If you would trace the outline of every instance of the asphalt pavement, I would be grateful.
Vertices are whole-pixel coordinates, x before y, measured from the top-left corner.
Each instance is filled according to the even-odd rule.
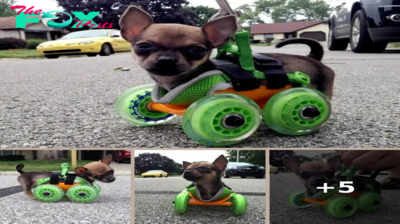
[[[58,223],[62,224],[66,223],[71,224],[131,224],[130,209],[131,200],[130,193],[131,180],[130,176],[117,176],[116,181],[112,183],[99,183],[102,189],[100,194],[100,198],[95,202],[90,204],[81,204],[73,203],[67,200],[54,203],[45,203],[33,200],[24,194],[17,180],[17,176],[4,176],[0,175],[0,224],[29,224],[34,223],[41,224]]]
[[[266,220],[266,200],[265,193],[266,179],[260,179],[248,178],[244,179],[238,178],[223,179],[224,183],[237,193],[243,194],[247,198],[248,206],[246,213],[239,216],[235,215],[231,212],[229,207],[221,206],[190,206],[187,213],[179,214],[174,211],[173,203],[175,196],[185,188],[190,183],[181,177],[170,177],[166,178],[137,178],[134,180],[135,196],[135,224],[250,224],[265,224]]]
[[[14,60],[0,61],[0,143],[0,148],[27,147],[125,147],[195,148],[204,146],[192,141],[184,134],[179,117],[164,125],[150,128],[135,127],[120,120],[114,110],[114,103],[122,93],[132,87],[154,82],[136,64],[128,52],[107,57],[62,58],[54,60]],[[380,54],[355,54],[350,51],[340,52],[327,51],[323,62],[336,72],[334,95],[332,103],[333,115],[326,125],[317,133],[306,136],[281,136],[263,125],[250,139],[233,147],[337,147],[341,148],[352,147],[400,147],[400,140],[398,136],[400,125],[400,81],[399,68],[400,51]],[[254,47],[255,52],[277,52],[304,55],[308,55],[309,48],[301,45],[294,45],[279,49],[268,47]],[[118,67],[129,67],[130,71],[113,71]]]
[[[304,189],[304,187],[294,173],[282,173],[278,174],[271,174],[270,179],[270,224],[290,224],[288,223],[297,224],[312,223],[347,224],[374,224],[395,223],[399,223],[400,215],[398,212],[400,208],[399,196],[400,192],[399,190],[386,190],[382,191],[383,202],[382,207],[378,211],[371,213],[355,213],[352,217],[339,220],[328,218],[325,214],[322,206],[313,206],[301,209],[295,209],[289,206],[286,202],[286,196],[291,192],[295,190]],[[381,175],[376,178],[379,181],[385,178],[385,175]]]

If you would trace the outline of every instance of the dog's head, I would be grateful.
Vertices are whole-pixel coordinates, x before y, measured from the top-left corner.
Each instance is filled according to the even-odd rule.
[[[329,186],[334,180],[335,174],[340,168],[342,164],[342,160],[340,154],[327,160],[327,162],[313,162],[299,163],[295,158],[287,156],[283,158],[284,163],[287,169],[296,174],[305,186],[309,192],[314,194],[318,192],[322,191],[322,189],[317,189],[317,187],[323,186],[326,182]]]
[[[187,75],[209,59],[212,49],[221,46],[236,32],[238,28],[235,16],[230,16],[222,17],[208,23],[201,28],[199,27],[177,24],[154,24],[151,16],[146,12],[135,6],[129,6],[121,17],[120,21],[121,33],[123,38],[132,44],[133,52],[133,56],[142,68],[148,71],[152,78],[156,80],[160,86],[168,89],[178,80]]]
[[[116,177],[114,175],[114,170],[108,165],[110,165],[112,160],[112,155],[108,155],[101,160],[97,162],[93,162],[89,163],[82,167],[78,167],[75,169],[75,173],[79,176],[93,181],[98,181],[106,183],[110,183],[115,181]]]
[[[183,164],[184,171],[183,178],[189,181],[196,183],[213,183],[220,182],[221,177],[227,166],[228,161],[224,155],[220,155],[213,163],[191,163],[184,161]]]

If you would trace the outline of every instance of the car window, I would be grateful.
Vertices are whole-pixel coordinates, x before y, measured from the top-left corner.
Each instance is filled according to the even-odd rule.
[[[118,35],[120,38],[121,34],[120,31],[112,31],[111,36],[116,35]]]
[[[85,31],[79,31],[70,33],[62,37],[61,39],[66,39],[79,38],[83,38],[100,37],[108,37],[109,31],[110,30],[89,30]]]
[[[254,164],[241,162],[231,162],[233,163],[228,163],[228,166],[254,166]]]

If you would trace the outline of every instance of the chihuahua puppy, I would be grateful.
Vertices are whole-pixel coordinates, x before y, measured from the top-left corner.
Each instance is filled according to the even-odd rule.
[[[337,155],[327,160],[327,162],[313,162],[299,163],[295,158],[287,156],[283,156],[283,161],[288,170],[295,173],[306,188],[307,190],[307,195],[311,196],[323,191],[323,189],[317,189],[317,187],[320,187],[327,183],[329,187],[330,185],[337,184],[342,181],[346,181],[346,176],[336,176],[335,173],[340,170],[340,168],[342,165],[342,159],[340,155]],[[380,183],[375,180],[376,174],[374,174],[370,177],[354,175],[353,180],[353,185],[356,192],[361,192],[365,191],[367,186],[371,186],[375,192],[381,192],[381,187]]]
[[[75,168],[76,175],[84,179],[90,183],[92,183],[97,180],[101,182],[108,183],[114,182],[116,178],[114,175],[114,170],[110,166],[112,159],[112,155],[108,155],[101,160],[97,162],[93,162],[89,163],[82,167]],[[25,164],[20,164],[16,166],[16,170],[21,174],[17,179],[21,185],[26,195],[27,195],[33,199],[35,199],[32,193],[32,189],[37,186],[37,180],[43,178],[47,178],[51,176],[53,172],[25,172],[22,170]]]
[[[209,22],[199,29],[199,27],[177,24],[154,24],[151,16],[146,12],[135,6],[129,6],[121,17],[120,22],[121,34],[124,39],[132,44],[132,55],[141,67],[147,71],[152,79],[160,86],[169,91],[175,87],[187,82],[206,71],[214,70],[218,67],[209,59],[213,49],[224,45],[228,40],[238,30],[237,19],[235,16],[225,16],[217,18]],[[332,97],[334,76],[333,70],[321,63],[324,52],[323,48],[318,42],[308,39],[293,39],[286,40],[275,46],[279,48],[289,44],[298,43],[307,45],[311,48],[311,52],[308,57],[284,54],[264,54],[279,61],[283,65],[283,69],[288,73],[300,71],[310,76],[311,80],[311,87],[316,89],[324,93],[330,98]]]
[[[189,181],[193,182],[194,185],[198,190],[201,196],[201,199],[205,200],[209,200],[213,198],[222,188],[226,186],[221,180],[223,173],[227,167],[228,161],[224,155],[220,155],[213,163],[192,163],[184,161],[183,164],[184,171],[183,178]]]

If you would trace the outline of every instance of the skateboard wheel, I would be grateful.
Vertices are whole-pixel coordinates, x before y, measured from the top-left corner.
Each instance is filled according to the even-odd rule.
[[[60,187],[53,185],[45,184],[37,187],[32,190],[34,192],[32,192],[35,197],[38,200],[44,202],[57,202],[61,200],[64,196],[64,192]]]
[[[287,196],[286,200],[289,205],[295,208],[303,208],[311,206],[311,204],[310,202],[306,202],[301,199],[305,198],[305,191],[303,190],[297,190],[292,192]]]
[[[325,213],[329,216],[336,219],[340,219],[349,217],[353,215],[356,211],[358,206],[357,207],[357,202],[354,198],[347,196],[335,196],[330,199],[325,205]]]
[[[190,197],[189,192],[185,191],[184,191],[177,195],[174,201],[174,209],[179,213],[183,213],[187,211],[188,209],[188,203],[190,199]]]
[[[96,188],[91,186],[87,186],[79,185],[71,188],[67,191],[66,195],[72,202],[79,203],[90,203],[95,201],[99,198],[99,194]]]
[[[373,192],[366,192],[358,197],[357,200],[358,206],[358,210],[362,212],[372,212],[377,211],[380,207],[382,203],[382,198],[380,194]]]
[[[247,202],[246,198],[242,195],[238,194],[232,194],[230,198],[229,199],[232,203],[231,209],[234,214],[239,215],[243,214],[246,211],[247,207]]]

